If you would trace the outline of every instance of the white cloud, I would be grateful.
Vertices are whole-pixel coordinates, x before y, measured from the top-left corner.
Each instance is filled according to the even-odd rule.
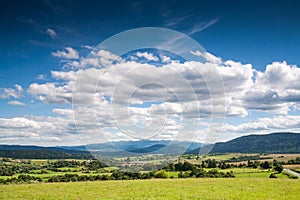
[[[153,55],[153,53],[143,52],[137,52],[136,55],[138,57],[142,57],[150,61],[158,61],[158,57]]]
[[[244,102],[245,108],[249,109],[253,109],[269,111],[274,113],[283,114],[288,114],[291,108],[299,106],[300,94],[300,87],[297,83],[300,78],[300,68],[294,65],[289,65],[285,62],[274,62],[266,67],[266,72],[257,72],[254,83],[251,88],[250,88],[243,94],[241,98]]]
[[[131,101],[139,103],[151,99],[173,102],[175,93],[179,97],[181,101],[187,105],[195,100],[193,96],[197,98],[202,109],[202,113],[211,114],[212,110],[216,113],[223,113],[209,101],[213,97],[215,102],[222,101],[219,97],[226,99],[226,110],[227,116],[247,116],[250,110],[258,110],[278,114],[287,114],[291,108],[297,107],[300,94],[299,84],[295,84],[299,78],[300,74],[300,70],[295,66],[290,66],[285,63],[274,63],[268,66],[266,72],[259,72],[254,69],[251,64],[244,64],[230,60],[220,63],[222,60],[214,56],[210,55],[212,62],[202,63],[195,62],[175,63],[168,63],[158,68],[152,65],[146,64],[140,64],[133,61],[127,62],[122,61],[119,57],[109,52],[101,50],[94,53],[95,57],[91,58],[83,59],[78,63],[79,70],[66,72],[58,71],[51,71],[52,77],[66,82],[57,85],[53,83],[41,84],[31,84],[28,92],[35,95],[44,102],[53,103],[71,103],[72,91],[75,96],[75,102],[87,103],[88,104],[94,103],[94,95],[98,93],[103,96],[110,96],[115,98],[115,102],[122,103],[128,99],[128,94],[135,91],[135,95],[131,97]],[[145,83],[158,83],[163,86],[167,86],[167,88],[152,84],[145,85],[143,90],[135,90],[142,85],[140,84]],[[216,82],[216,76],[220,76],[225,89],[225,97],[219,82]],[[283,74],[278,82],[271,81],[275,77],[271,73],[279,74]],[[198,51],[194,51],[190,53],[197,55],[203,55]],[[102,67],[102,63],[111,64],[106,68]],[[115,59],[121,62],[112,63]],[[90,67],[86,69],[80,69],[86,66]],[[217,71],[213,71],[214,67]]]
[[[70,47],[66,47],[65,50],[66,51],[59,51],[59,50],[55,52],[52,52],[52,55],[55,57],[69,59],[78,59],[79,57],[79,55],[77,51]]]
[[[196,56],[198,56],[203,57],[206,61],[211,63],[220,64],[222,63],[222,59],[208,52],[201,52],[197,50],[193,51],[191,49],[190,53]]]
[[[53,39],[57,37],[57,33],[52,29],[48,28],[46,31],[47,34]]]
[[[26,117],[0,118],[0,130],[1,134],[0,143],[3,144],[24,144],[53,145],[51,146],[60,144],[63,145],[68,145],[81,144],[78,139],[76,135],[76,130],[74,129],[74,125],[71,118],[54,117],[34,116],[28,116]]]
[[[203,57],[208,61],[204,63],[192,61],[182,63],[170,61],[169,57],[158,56],[164,63],[159,67],[149,64],[141,64],[136,61],[124,61],[118,56],[108,51],[100,50],[92,53],[92,58],[82,58],[70,61],[71,71],[51,71],[51,76],[55,81],[39,84],[33,82],[26,91],[44,103],[65,104],[73,104],[74,110],[59,108],[51,110],[58,116],[51,118],[46,117],[42,118],[26,119],[33,122],[27,122],[23,118],[23,124],[31,124],[35,127],[26,126],[27,132],[40,135],[40,137],[56,139],[61,138],[61,143],[71,136],[56,135],[48,130],[58,130],[62,135],[64,132],[72,134],[76,133],[73,118],[75,118],[77,130],[87,141],[95,142],[95,138],[101,139],[106,138],[116,140],[118,135],[120,139],[132,139],[127,134],[132,134],[138,137],[150,137],[152,133],[157,133],[156,138],[173,138],[177,136],[181,138],[192,138],[195,131],[191,129],[194,121],[209,119],[213,114],[216,118],[223,115],[225,109],[227,117],[246,117],[253,111],[271,113],[272,118],[260,118],[253,122],[235,125],[225,124],[223,129],[224,137],[228,138],[242,134],[261,132],[269,132],[279,130],[298,130],[300,118],[295,116],[289,116],[289,112],[293,109],[299,109],[300,87],[297,83],[300,78],[300,70],[297,66],[289,65],[285,62],[275,62],[267,66],[265,71],[256,71],[251,64],[244,64],[230,60],[225,61],[207,52],[191,51],[194,55]],[[19,84],[13,88],[5,88],[0,98],[18,98],[22,96],[23,89]],[[144,52],[139,54],[140,56],[152,60],[157,56],[151,53]],[[2,128],[8,136],[15,127],[3,126]],[[202,130],[197,130],[203,139],[203,133],[208,133],[207,124]],[[34,122],[48,122],[39,128]],[[147,106],[141,106],[146,102],[157,102]],[[0,121],[0,132],[1,126],[5,121]],[[125,130],[117,129],[121,127]]]
[[[23,89],[21,85],[15,84],[14,88],[4,88],[0,95],[1,100],[2,99],[6,99],[13,98],[18,99],[22,97],[23,97]]]
[[[187,35],[191,35],[202,31],[213,25],[219,21],[219,18],[215,18],[215,19],[210,20],[206,22],[203,22],[195,24],[194,26],[191,30],[187,32]]]
[[[193,51],[192,49],[190,52],[192,55],[199,56],[203,56],[203,53],[198,50]]]
[[[74,112],[73,110],[69,109],[53,109],[52,112],[58,114],[59,115],[63,115],[67,116],[71,118],[73,116]]]
[[[46,79],[46,75],[42,74],[39,74],[36,79],[39,80],[45,80]]]
[[[219,18],[215,18],[208,21],[204,21],[196,23],[191,29],[185,31],[187,35],[191,35],[204,30],[211,26],[219,21]],[[187,20],[193,16],[194,15],[186,15],[188,16],[184,16],[177,18],[166,19],[164,25],[168,27],[177,27],[181,24],[184,24],[186,20]]]
[[[222,62],[221,58],[217,57],[214,55],[208,52],[204,52],[204,56],[207,61],[212,63],[221,64]]]
[[[29,94],[34,95],[41,101],[45,103],[63,103],[63,104],[72,102],[72,90],[70,85],[58,86],[57,86],[53,83],[40,84],[34,83],[30,85],[27,91]]]
[[[66,72],[62,71],[51,71],[51,76],[56,79],[58,80],[73,81],[76,79],[76,72],[74,71],[70,71]]]
[[[19,101],[8,101],[8,104],[16,106],[25,106],[25,104]]]
[[[17,128],[15,129],[22,128],[34,128],[39,129],[41,126],[41,124],[33,120],[26,119],[26,118],[19,117],[15,117],[10,119],[6,118],[0,118],[0,127],[3,128]]]
[[[84,45],[81,47],[87,49],[91,50],[95,47],[88,45]]]
[[[171,58],[167,56],[163,55],[160,55],[161,59],[163,63],[167,63],[171,62]]]
[[[287,131],[295,132],[299,132],[300,130],[300,116],[286,115],[287,116],[278,115],[280,116],[269,117],[259,118],[250,122],[238,124],[239,125],[225,124],[223,126],[222,137],[227,139],[232,138],[234,136],[236,137],[244,135],[253,134],[265,134],[275,132],[289,132]]]

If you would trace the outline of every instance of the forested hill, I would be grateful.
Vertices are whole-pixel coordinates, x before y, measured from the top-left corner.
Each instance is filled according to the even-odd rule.
[[[68,149],[59,148],[55,147],[45,147],[33,146],[11,145],[0,145],[0,157],[18,158],[21,159],[89,159],[93,157],[86,151],[80,151]]]
[[[263,135],[252,135],[244,136],[225,142],[216,143],[211,152],[212,153],[236,153],[234,152],[241,153],[300,153],[300,133],[293,133],[287,132],[285,133],[274,133]],[[200,151],[195,149],[192,153],[196,153]]]

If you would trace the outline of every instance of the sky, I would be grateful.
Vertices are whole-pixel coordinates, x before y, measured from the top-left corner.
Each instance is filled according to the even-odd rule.
[[[244,135],[287,131],[300,132],[300,87],[298,83],[300,79],[300,18],[299,14],[300,4],[297,0],[275,1],[143,1],[49,1],[7,1],[0,2],[0,144],[72,145],[122,140],[155,139],[199,141],[209,143],[228,140]]]

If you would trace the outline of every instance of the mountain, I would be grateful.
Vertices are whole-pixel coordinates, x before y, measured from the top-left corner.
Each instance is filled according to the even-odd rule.
[[[0,145],[0,157],[18,158],[21,159],[91,159],[92,157],[89,153],[88,151],[79,151],[72,149],[67,149],[55,147],[46,147],[34,146],[12,145]]]
[[[125,141],[111,142],[95,144],[89,144],[85,146],[65,146],[47,147],[33,146],[11,145],[0,145],[0,157],[22,158],[35,159],[50,159],[83,158],[91,158],[90,152],[94,157],[109,156],[115,156],[119,157],[132,156],[144,154],[181,154],[187,151],[190,151],[203,145],[201,143],[181,141],[161,140],[139,140],[137,141]]]
[[[32,158],[47,159],[60,159],[64,158],[83,159],[88,159],[92,157],[89,152],[96,157],[105,156],[116,156],[121,157],[145,154],[180,154],[184,153],[193,154],[198,154],[202,145],[201,143],[181,141],[161,140],[139,140],[137,141],[127,141],[111,142],[95,144],[89,144],[85,146],[70,146],[48,147],[31,146],[11,145],[0,145],[0,157],[23,158],[34,159]],[[252,135],[244,136],[225,142],[220,142],[213,145],[207,145],[202,148],[212,148],[211,153],[300,153],[300,133],[291,133],[274,133],[263,135]]]
[[[300,153],[300,133],[281,132],[283,133],[274,133],[263,135],[252,135],[244,136],[225,142],[220,142],[215,144],[212,149],[210,153]],[[199,152],[199,148],[197,148],[187,153],[198,154]]]
[[[138,149],[134,149],[130,150],[131,152],[138,153],[148,153],[156,151],[158,151],[163,148],[167,146],[165,145],[160,144],[156,144],[145,148]]]
[[[201,143],[181,141],[161,140],[140,140],[136,141],[121,141],[109,143],[91,144],[85,146],[93,155],[98,156],[130,156],[138,154],[181,154],[187,151],[190,151],[203,145]],[[79,147],[74,147],[77,148]]]

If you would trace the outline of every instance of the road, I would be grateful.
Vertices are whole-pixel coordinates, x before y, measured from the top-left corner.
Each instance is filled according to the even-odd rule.
[[[300,178],[300,174],[289,169],[285,168],[282,170],[288,173],[298,177],[299,178]]]

